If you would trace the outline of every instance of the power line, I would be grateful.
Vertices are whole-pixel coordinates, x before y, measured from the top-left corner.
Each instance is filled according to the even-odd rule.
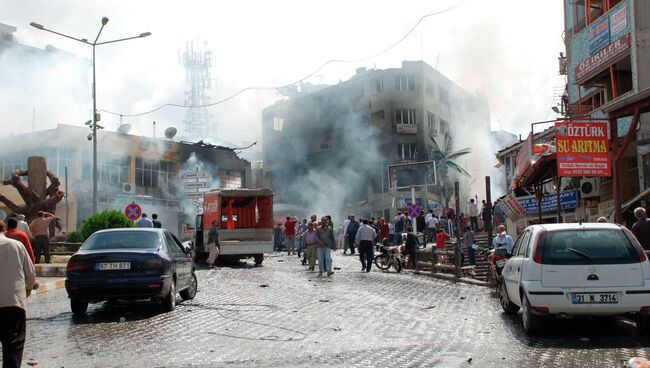
[[[354,59],[331,59],[327,61],[315,70],[302,78],[291,83],[279,86],[250,86],[240,90],[222,99],[208,104],[200,105],[184,105],[173,103],[167,103],[145,112],[130,114],[119,113],[107,110],[97,110],[106,113],[123,117],[136,117],[146,115],[160,110],[166,107],[193,108],[206,108],[226,102],[236,97],[245,92],[253,90],[261,91],[266,90],[274,90],[291,86],[302,82],[310,78],[322,70],[330,64],[335,63],[352,63],[359,62],[374,58],[383,54],[389,51],[400,44],[419,26],[421,22],[427,18],[443,14],[453,10],[457,8],[468,0],[460,0],[458,3],[440,11],[427,14],[423,16],[397,41],[383,50],[374,54],[362,58]]]

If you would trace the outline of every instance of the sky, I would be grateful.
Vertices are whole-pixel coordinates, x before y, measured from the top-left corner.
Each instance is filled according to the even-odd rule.
[[[0,58],[0,135],[18,133],[38,129],[54,128],[58,123],[81,125],[91,117],[90,68],[78,67],[78,63],[91,58],[91,47],[29,26],[32,21],[50,29],[80,38],[95,39],[103,15],[110,19],[99,39],[105,41],[151,32],[149,37],[100,46],[96,49],[97,108],[124,114],[141,113],[168,103],[183,104],[186,85],[184,68],[179,62],[179,54],[190,41],[211,51],[213,56],[211,99],[217,101],[249,86],[273,86],[290,84],[310,74],[330,59],[362,59],[386,49],[399,40],[425,15],[451,8],[448,12],[425,18],[403,42],[380,55],[353,63],[331,63],[307,80],[312,83],[334,84],[351,77],[357,68],[400,68],[402,60],[423,60],[471,93],[481,93],[487,96],[490,108],[492,129],[503,129],[526,136],[530,123],[558,117],[550,109],[556,102],[557,90],[564,86],[564,78],[558,75],[558,54],[563,50],[563,1],[503,0],[370,1],[312,0],[169,1],[161,0],[119,1],[75,0],[0,0],[0,22],[17,27],[16,39],[21,43],[40,48],[50,44],[73,54],[73,62],[54,65],[45,63],[9,65]],[[273,91],[248,91],[224,103],[208,108],[216,125],[217,136],[236,145],[261,140],[261,111],[282,97]],[[134,133],[153,135],[152,121],[156,121],[158,137],[166,127],[175,126],[182,134],[185,109],[168,107],[151,114],[122,118],[103,112],[100,124],[112,131],[121,123],[132,123]],[[88,70],[86,75],[71,76],[68,70]],[[80,83],[88,89],[70,87]]]

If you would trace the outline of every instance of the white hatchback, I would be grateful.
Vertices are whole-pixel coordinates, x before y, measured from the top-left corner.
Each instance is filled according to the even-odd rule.
[[[650,321],[650,264],[645,253],[632,233],[625,228],[614,224],[596,223],[532,225],[526,228],[519,237],[513,249],[512,257],[507,261],[502,273],[504,281],[499,291],[500,301],[505,312],[515,314],[521,307],[523,327],[527,333],[540,331],[545,316],[600,315],[628,315],[636,320],[639,331],[646,332]]]

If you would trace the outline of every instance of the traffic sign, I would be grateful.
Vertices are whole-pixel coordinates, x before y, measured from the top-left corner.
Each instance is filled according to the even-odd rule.
[[[208,182],[186,182],[184,186],[187,189],[210,188],[210,183]]]
[[[420,213],[421,209],[419,205],[415,203],[411,203],[407,208],[407,209],[409,216],[413,217],[413,218],[417,217]]]
[[[183,178],[186,179],[200,179],[207,178],[210,176],[208,172],[202,171],[196,171],[192,172],[187,172],[183,174]]]
[[[134,221],[138,220],[141,216],[142,215],[142,211],[141,207],[137,204],[136,203],[132,203],[128,205],[127,205],[124,212],[126,216],[129,220]]]
[[[187,192],[186,194],[185,192],[185,197],[188,198],[203,198],[203,196],[205,192]]]

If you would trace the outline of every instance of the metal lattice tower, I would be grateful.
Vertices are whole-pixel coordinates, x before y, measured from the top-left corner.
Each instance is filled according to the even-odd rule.
[[[186,81],[188,88],[185,92],[185,106],[203,106],[188,109],[184,119],[186,133],[188,138],[202,138],[216,135],[214,131],[209,131],[210,123],[210,114],[205,106],[210,103],[210,98],[207,94],[207,90],[211,88],[211,78],[210,71],[212,60],[212,56],[211,51],[207,50],[207,42],[204,42],[203,48],[197,47],[196,49],[193,41],[186,42],[186,49],[181,56],[179,52],[180,63],[186,68]]]

